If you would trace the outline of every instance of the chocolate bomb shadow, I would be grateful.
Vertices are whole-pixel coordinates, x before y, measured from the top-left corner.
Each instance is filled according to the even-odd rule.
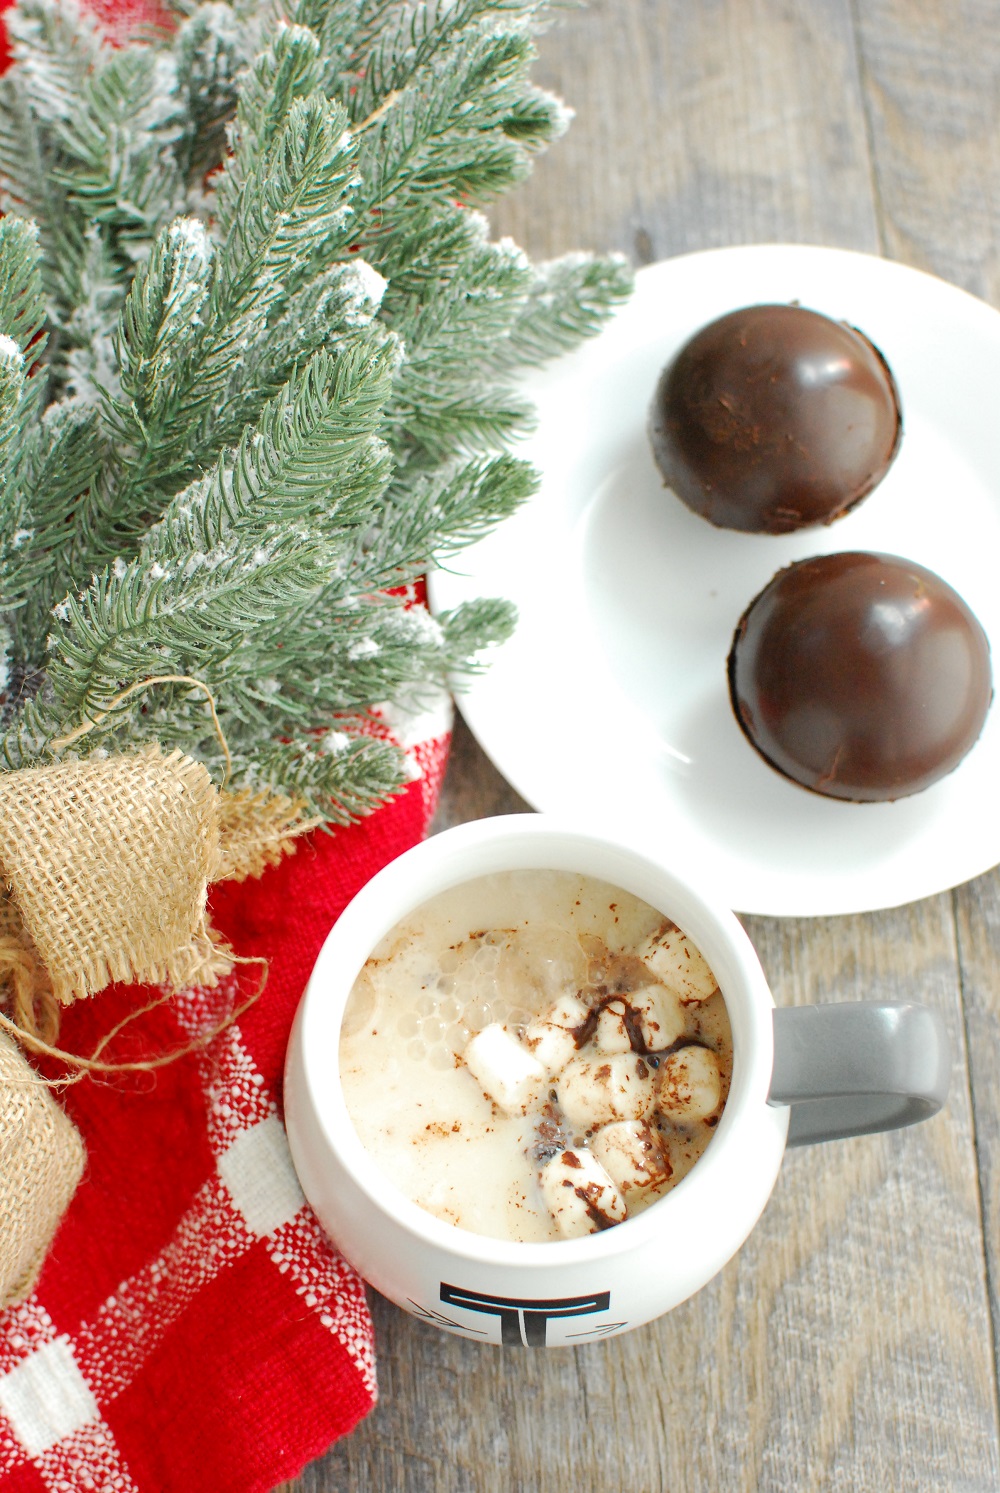
[[[718,684],[691,712],[673,742],[692,760],[693,771],[674,777],[674,791],[693,819],[716,841],[746,848],[763,839],[768,843],[768,862],[783,861],[786,875],[799,866],[804,876],[815,872],[818,844],[823,846],[824,875],[849,875],[860,859],[871,865],[892,857],[923,833],[927,815],[926,794],[889,803],[860,805],[821,797],[781,777],[752,750],[734,717],[728,693],[724,659],[720,662]]]

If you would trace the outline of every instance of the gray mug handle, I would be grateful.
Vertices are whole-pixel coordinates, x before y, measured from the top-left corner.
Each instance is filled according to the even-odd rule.
[[[949,1038],[940,1013],[916,1004],[848,1003],[776,1009],[773,1014],[774,1060],[768,1103],[791,1106],[788,1146],[873,1133],[912,1124],[938,1112],[947,1097],[951,1059]]]

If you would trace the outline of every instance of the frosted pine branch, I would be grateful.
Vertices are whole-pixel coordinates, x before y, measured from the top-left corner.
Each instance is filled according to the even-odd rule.
[[[480,207],[525,175],[537,153],[566,127],[568,110],[530,82],[534,31],[547,14],[542,0],[208,0],[174,0],[176,32],[110,41],[74,0],[22,0],[8,15],[17,59],[0,92],[0,404],[0,698],[3,758],[10,767],[45,759],[54,739],[96,719],[74,752],[125,750],[145,740],[185,749],[219,772],[222,755],[203,692],[179,683],[123,692],[163,673],[198,677],[215,695],[238,785],[280,787],[335,823],[364,813],[405,779],[402,754],[372,734],[373,713],[387,702],[411,704],[483,661],[514,624],[506,602],[479,601],[435,621],[391,592],[503,520],[534,489],[534,474],[504,448],[531,421],[515,369],[563,350],[597,329],[629,287],[623,263],[578,256],[536,269],[511,242],[493,242]]]

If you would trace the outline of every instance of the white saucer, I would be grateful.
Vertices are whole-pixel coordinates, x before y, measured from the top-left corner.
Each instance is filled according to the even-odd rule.
[[[542,473],[541,491],[524,509],[430,578],[434,611],[480,596],[507,596],[519,607],[518,631],[459,699],[462,711],[485,750],[516,789],[537,809],[568,813],[690,865],[738,911],[783,915],[837,914],[896,906],[956,885],[1000,862],[1000,705],[994,706],[978,744],[955,772],[922,794],[890,804],[857,805],[822,799],[780,778],[749,746],[730,713],[725,666],[733,630],[743,610],[777,569],[808,554],[857,548],[903,554],[937,571],[965,597],[1000,652],[1000,314],[952,285],[890,261],[828,248],[756,246],[708,251],[663,262],[639,271],[635,295],[599,337],[529,377],[526,390],[538,406],[538,429],[520,450]],[[789,536],[754,536],[717,530],[691,513],[663,486],[647,445],[646,418],[657,374],[699,326],[742,304],[795,300],[860,327],[887,357],[900,389],[905,427],[900,454],[885,480],[859,508],[834,525]]]

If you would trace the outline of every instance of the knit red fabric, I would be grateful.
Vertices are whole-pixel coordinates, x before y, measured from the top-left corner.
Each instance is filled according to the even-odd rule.
[[[444,711],[409,730],[404,741],[414,779],[398,797],[362,823],[330,836],[317,834],[257,881],[212,889],[212,919],[241,955],[263,955],[270,968],[264,995],[241,1019],[203,1049],[151,1074],[79,1082],[60,1096],[87,1144],[87,1170],[29,1300],[0,1314],[0,1493],[266,1493],[350,1430],[373,1405],[376,1392],[371,1326],[361,1281],[323,1236],[294,1176],[282,1122],[281,1074],[291,1021],[320,946],[342,908],[379,867],[424,837],[435,804],[448,750],[448,718]],[[159,1054],[213,1028],[225,1004],[256,987],[257,967],[243,966],[238,981],[214,993],[188,991],[132,1024],[114,1046],[118,1062]],[[70,1050],[87,1053],[120,1016],[156,995],[148,989],[117,987],[68,1011],[59,1040]],[[106,2],[93,7],[122,27],[125,12]]]
[[[291,1165],[281,1117],[281,1073],[290,1023],[320,946],[340,911],[374,872],[424,835],[437,794],[449,744],[443,731],[408,748],[416,777],[401,795],[368,819],[333,836],[316,835],[257,881],[213,889],[212,918],[240,953],[266,957],[270,974],[263,997],[205,1050],[149,1075],[79,1083],[60,1096],[87,1144],[88,1167],[30,1299],[0,1314],[0,1490],[4,1493],[134,1493],[264,1493],[321,1453],[371,1409],[376,1394],[371,1327],[361,1281],[325,1239],[303,1197]],[[215,1024],[221,995],[192,991],[133,1024],[115,1046],[117,1060],[141,1058],[179,1045]],[[150,999],[150,989],[118,987],[69,1010],[60,1039],[69,1049],[86,1052],[125,1011]],[[251,966],[240,977],[245,991],[258,977]]]

